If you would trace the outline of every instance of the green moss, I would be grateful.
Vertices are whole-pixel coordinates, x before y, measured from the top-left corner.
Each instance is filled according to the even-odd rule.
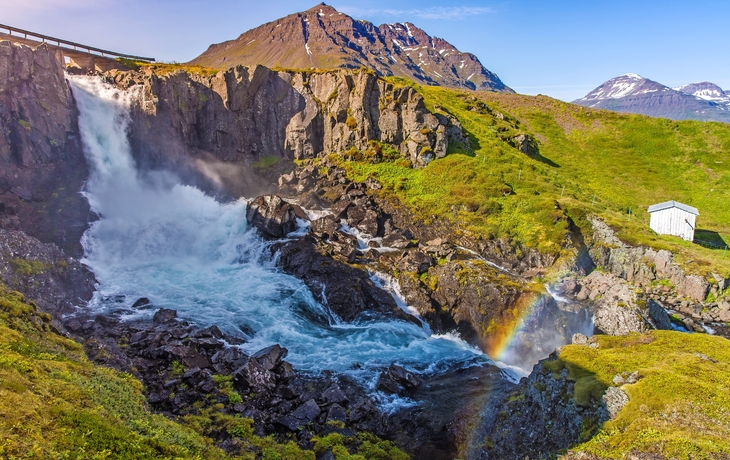
[[[345,123],[351,130],[355,130],[356,129],[358,125],[357,121],[354,117],[350,116],[348,116]]]
[[[15,258],[10,260],[11,265],[16,274],[27,276],[37,275],[49,269],[50,266],[40,261],[36,260],[31,260]]]
[[[576,381],[575,399],[597,399],[600,389],[613,385],[612,380],[616,374],[638,371],[641,378],[637,383],[621,387],[631,398],[615,419],[605,423],[598,434],[572,450],[584,451],[606,458],[622,458],[631,448],[659,453],[666,457],[682,459],[705,458],[708,453],[730,455],[730,343],[726,339],[705,334],[686,334],[670,331],[653,331],[645,334],[633,334],[621,337],[597,336],[598,348],[574,345],[562,347],[559,357],[569,371],[569,377]],[[589,433],[593,429],[586,425],[584,432]]]
[[[252,167],[260,171],[264,171],[269,169],[278,164],[281,160],[279,157],[271,155],[267,156],[264,156],[257,160],[252,163]]]
[[[18,122],[26,131],[31,131],[32,127],[31,123],[28,121],[21,119],[19,119]]]

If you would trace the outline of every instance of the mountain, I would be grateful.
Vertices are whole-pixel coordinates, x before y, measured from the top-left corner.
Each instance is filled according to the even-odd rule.
[[[718,104],[730,105],[730,91],[724,91],[718,86],[710,82],[702,82],[698,83],[694,83],[674,88],[676,90],[705,100],[720,103]]]
[[[629,73],[609,80],[604,83],[584,97],[572,102],[582,106],[668,118],[677,120],[690,119],[706,121],[718,121],[730,123],[730,95],[714,84],[707,82],[695,83],[675,88],[671,88],[633,73]]]
[[[356,20],[323,3],[304,12],[295,13],[245,32],[236,39],[212,45],[203,54],[192,60],[189,64],[220,68],[226,68],[237,65],[250,66],[260,64],[268,67],[333,69],[338,68],[370,68],[382,76],[402,76],[423,84],[491,91],[512,92],[496,75],[485,68],[474,54],[461,52],[442,38],[433,37],[409,22],[377,26],[367,21]]]

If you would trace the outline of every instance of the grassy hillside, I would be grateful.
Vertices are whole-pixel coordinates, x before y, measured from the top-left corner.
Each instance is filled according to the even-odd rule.
[[[648,205],[673,199],[697,207],[700,212],[698,226],[700,237],[716,244],[730,241],[730,124],[689,121],[680,122],[583,108],[546,97],[471,92],[435,87],[415,86],[424,97],[429,110],[454,114],[470,134],[472,149],[450,147],[451,156],[432,162],[426,169],[414,170],[397,162],[370,163],[357,161],[349,164],[353,176],[362,179],[369,175],[376,176],[385,186],[387,193],[393,193],[425,217],[436,215],[460,224],[465,231],[478,233],[488,237],[506,237],[515,242],[547,252],[558,253],[567,233],[566,215],[587,230],[586,214],[593,213],[602,217],[614,227],[625,242],[672,250],[690,271],[705,274],[712,272],[730,275],[730,255],[671,237],[655,235],[648,227]],[[516,149],[515,136],[526,133],[535,140],[540,153],[529,156]],[[397,84],[413,84],[403,79],[390,79]]]
[[[726,339],[705,334],[688,334],[666,331],[654,331],[642,335],[636,334],[621,337],[595,336],[599,348],[577,345],[562,347],[558,361],[568,368],[570,378],[576,381],[576,394],[579,387],[604,389],[610,385],[617,374],[627,375],[638,370],[639,382],[620,387],[629,397],[629,401],[612,421],[606,422],[596,436],[572,450],[588,452],[603,458],[625,458],[626,453],[632,449],[660,454],[667,458],[685,459],[706,458],[726,458],[730,453],[730,342]]]
[[[200,410],[200,414],[187,416],[177,422],[147,411],[140,381],[130,375],[94,365],[87,360],[81,345],[54,332],[49,315],[38,311],[34,304],[26,302],[22,294],[8,290],[0,284],[0,459],[220,459],[239,458],[243,459],[314,460],[316,453],[322,453],[331,447],[338,460],[391,459],[405,460],[409,457],[387,442],[365,433],[351,439],[335,433],[313,439],[315,451],[302,451],[294,441],[278,443],[272,437],[262,438],[253,436],[252,420],[220,413],[215,406]],[[236,441],[236,455],[229,455],[214,446],[210,434],[220,439],[224,434]]]

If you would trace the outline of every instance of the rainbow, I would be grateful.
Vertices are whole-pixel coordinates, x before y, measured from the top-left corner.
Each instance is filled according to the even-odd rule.
[[[546,293],[542,292],[530,292],[520,296],[512,309],[505,314],[502,324],[498,324],[495,331],[485,338],[485,351],[490,358],[496,361],[504,361],[505,359],[513,349],[517,342],[516,338],[523,329],[527,321],[536,310],[536,306],[545,299]]]

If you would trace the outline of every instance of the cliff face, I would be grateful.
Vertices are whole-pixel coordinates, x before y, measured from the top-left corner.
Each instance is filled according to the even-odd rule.
[[[166,74],[156,73],[151,69],[136,71],[113,71],[106,77],[122,88],[142,85],[140,103],[133,108],[130,136],[132,148],[142,166],[157,168],[163,167],[203,177],[233,194],[251,193],[264,188],[265,182],[253,174],[252,167],[281,160],[312,158],[350,149],[365,149],[370,141],[379,141],[392,145],[416,166],[424,166],[433,159],[445,156],[450,138],[468,146],[468,142],[456,118],[431,114],[424,106],[422,97],[408,86],[396,87],[368,72],[344,70],[320,73],[276,72],[261,66],[250,68],[240,66],[212,75],[189,74],[182,71]]]
[[[72,95],[65,80],[63,68],[55,54],[43,44],[36,49],[0,40],[0,227],[8,229],[21,229],[44,242],[53,242],[69,254],[78,255],[82,252],[79,241],[89,219],[87,201],[78,193],[88,173],[78,134],[76,110]]]

